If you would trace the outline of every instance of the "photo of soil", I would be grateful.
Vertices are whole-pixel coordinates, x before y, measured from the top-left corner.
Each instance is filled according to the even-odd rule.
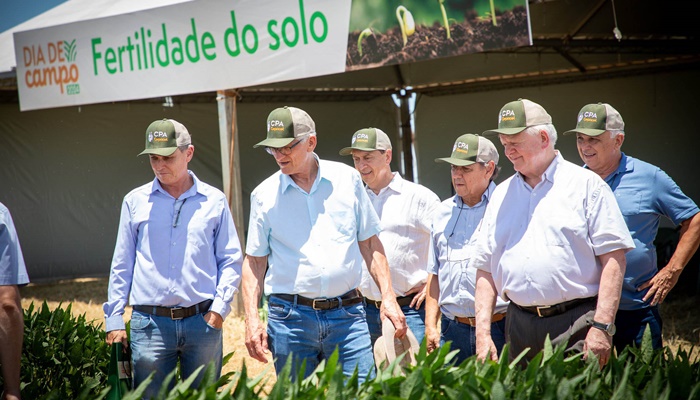
[[[458,55],[485,51],[491,49],[516,47],[530,45],[529,26],[526,8],[522,6],[516,6],[512,10],[496,11],[496,25],[494,25],[491,18],[480,17],[472,10],[467,11],[463,21],[450,23],[450,39],[448,39],[443,25],[436,21],[432,26],[416,25],[414,34],[408,36],[406,45],[403,46],[402,32],[398,25],[382,33],[372,30],[371,35],[366,33],[361,43],[361,53],[357,42],[362,31],[354,31],[349,33],[346,61],[346,71],[356,70]]]

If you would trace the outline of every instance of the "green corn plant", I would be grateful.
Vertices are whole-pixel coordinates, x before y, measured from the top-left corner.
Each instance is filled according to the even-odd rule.
[[[396,16],[401,30],[403,42],[403,46],[405,47],[407,43],[407,38],[415,33],[415,23],[412,14],[403,6],[398,6],[396,10]]]
[[[494,0],[490,0],[490,12],[493,26],[497,26],[497,22],[495,8]]]

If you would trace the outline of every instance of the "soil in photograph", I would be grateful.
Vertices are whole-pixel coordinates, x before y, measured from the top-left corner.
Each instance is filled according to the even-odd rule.
[[[511,11],[497,12],[497,26],[493,25],[491,18],[480,17],[472,10],[466,16],[464,21],[457,23],[450,19],[450,28],[451,38],[447,39],[445,29],[438,21],[432,26],[418,25],[414,34],[408,37],[407,43],[404,48],[401,31],[398,25],[384,33],[374,31],[372,35],[365,37],[362,42],[362,55],[360,55],[357,44],[360,31],[356,31],[349,34],[346,62],[346,70],[354,70],[396,64],[484,51],[490,49],[515,47],[529,45],[527,14],[524,7],[518,6]]]

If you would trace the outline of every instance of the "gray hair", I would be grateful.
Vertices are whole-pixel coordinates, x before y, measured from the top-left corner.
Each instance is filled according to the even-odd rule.
[[[524,131],[531,135],[537,135],[542,129],[546,132],[553,146],[556,144],[557,138],[557,133],[555,127],[551,124],[544,124],[538,125],[528,127]]]
[[[610,136],[613,140],[616,136],[620,135],[624,136],[625,135],[624,130],[609,130],[610,134]]]

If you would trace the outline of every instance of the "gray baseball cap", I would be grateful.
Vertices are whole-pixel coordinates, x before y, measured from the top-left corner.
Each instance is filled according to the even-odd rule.
[[[346,147],[340,150],[339,155],[351,155],[353,150],[367,151],[382,150],[386,150],[393,149],[389,138],[385,132],[378,128],[373,128],[372,127],[359,130],[353,134],[350,147]]]
[[[503,106],[499,112],[498,117],[498,129],[488,130],[482,133],[482,135],[504,134],[509,135],[515,135],[527,128],[533,126],[552,123],[551,117],[542,106],[527,99],[518,99]]]
[[[164,119],[155,121],[148,126],[146,133],[145,150],[138,155],[153,154],[163,156],[171,156],[179,146],[191,145],[191,137],[185,126],[178,122],[172,119]]]
[[[580,111],[578,115],[576,128],[562,133],[565,135],[577,133],[581,133],[590,136],[598,136],[606,131],[617,130],[624,130],[624,122],[619,112],[607,103],[587,104]]]
[[[298,108],[285,106],[274,110],[269,114],[267,121],[267,138],[253,146],[255,148],[262,146],[269,147],[280,148],[288,145],[297,138],[315,133],[315,124],[311,117],[304,111]]]
[[[473,134],[465,134],[457,138],[453,146],[452,153],[450,157],[435,159],[435,162],[444,162],[458,166],[467,166],[478,162],[485,163],[492,161],[497,165],[499,160],[499,155],[495,147],[491,141],[484,137]]]

